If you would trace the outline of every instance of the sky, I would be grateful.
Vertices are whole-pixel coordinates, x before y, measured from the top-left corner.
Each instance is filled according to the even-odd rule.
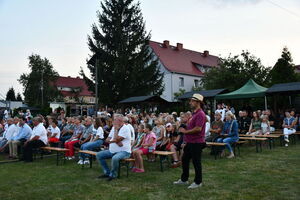
[[[202,52],[207,49],[212,54],[217,56],[226,57],[230,54],[235,55],[240,54],[243,50],[247,50],[261,59],[264,66],[273,66],[281,54],[282,49],[287,46],[292,54],[295,64],[300,64],[300,0],[295,0],[140,0],[142,12],[146,23],[147,31],[151,31],[152,40],[160,42],[164,40],[169,40],[171,44],[182,43],[185,48]],[[58,73],[63,76],[78,76],[81,66],[87,73],[86,59],[90,57],[90,53],[87,43],[87,37],[91,32],[91,25],[97,22],[97,12],[100,8],[100,0],[0,0],[0,99],[4,98],[9,88],[14,86],[16,93],[24,90],[17,80],[22,73],[28,73],[28,57],[32,54],[38,54],[49,59]]]

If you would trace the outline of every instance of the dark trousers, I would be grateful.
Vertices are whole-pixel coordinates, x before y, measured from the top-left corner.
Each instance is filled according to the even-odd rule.
[[[205,146],[205,143],[187,143],[185,147],[184,146],[182,161],[182,169],[183,171],[181,176],[181,180],[185,182],[186,181],[188,181],[189,175],[189,168],[190,160],[192,159],[193,164],[195,171],[195,177],[194,181],[197,185],[198,184],[202,183],[202,171],[201,158],[202,150]]]
[[[33,160],[33,149],[35,148],[39,148],[45,146],[45,144],[40,140],[35,140],[28,142],[26,146],[23,147],[23,158],[25,162],[32,162]]]

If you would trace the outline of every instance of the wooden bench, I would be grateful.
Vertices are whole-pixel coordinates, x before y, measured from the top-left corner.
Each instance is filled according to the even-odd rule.
[[[215,161],[216,160],[218,155],[220,151],[219,152],[217,148],[220,147],[225,147],[226,145],[226,143],[211,142],[206,142],[207,147],[208,146],[211,146],[212,147],[212,151],[214,152]]]
[[[59,161],[62,154],[66,154],[64,153],[70,150],[65,148],[51,147],[47,146],[45,147],[41,147],[42,150],[51,151],[56,151],[57,154],[56,159],[56,163],[57,167],[59,165]],[[66,161],[64,160],[63,160],[64,162]]]
[[[256,145],[256,150],[257,154],[259,152],[259,148],[257,147],[260,147],[260,152],[262,152],[262,141],[266,141],[269,139],[267,138],[261,138],[253,136],[251,137],[239,137],[240,140],[244,140],[255,141]]]
[[[266,135],[251,135],[241,134],[238,136],[247,137],[252,137],[263,138],[267,138],[269,142],[269,148],[271,149],[275,147],[275,139],[278,138],[280,139],[280,137],[281,136],[272,134]]]
[[[127,159],[123,159],[119,161],[118,176],[119,179],[120,177],[120,175],[121,167],[124,166],[127,168],[127,178],[129,174],[129,164],[135,161],[135,159],[131,158],[125,158]],[[86,150],[80,150],[79,153],[83,153],[85,154],[92,155],[89,158],[90,164],[90,168],[92,168],[93,156],[96,157],[96,156],[98,152]],[[82,168],[84,168],[84,164],[83,163]]]
[[[160,158],[160,168],[162,173],[163,171],[163,161],[166,160],[168,161],[168,156],[175,154],[173,153],[175,152],[163,151],[154,151],[153,153],[154,155],[158,155]]]

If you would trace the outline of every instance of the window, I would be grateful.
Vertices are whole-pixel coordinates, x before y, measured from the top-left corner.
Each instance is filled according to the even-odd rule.
[[[184,87],[184,78],[183,77],[179,77],[179,85],[180,87]]]
[[[194,80],[194,87],[197,87],[195,88],[199,87],[199,80]]]

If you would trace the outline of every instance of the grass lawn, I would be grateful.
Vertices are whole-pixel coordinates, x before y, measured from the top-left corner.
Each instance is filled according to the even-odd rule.
[[[231,160],[225,159],[214,160],[213,156],[209,156],[209,149],[205,149],[203,155],[203,187],[192,191],[187,189],[186,186],[175,186],[171,183],[180,177],[181,169],[168,169],[162,174],[159,169],[159,163],[149,163],[145,161],[146,169],[146,173],[142,174],[134,174],[130,172],[129,178],[125,177],[126,170],[122,168],[122,174],[121,179],[109,182],[95,178],[101,173],[99,163],[95,163],[92,169],[88,168],[83,169],[72,161],[67,161],[65,165],[56,167],[55,162],[55,157],[39,159],[32,163],[15,162],[15,163],[0,164],[0,200],[19,199],[25,200],[68,199],[90,199],[94,200],[99,199],[152,199],[156,200],[165,199],[234,199],[270,199],[274,200],[295,199],[300,199],[300,145],[298,141],[298,144],[287,147],[280,147],[277,145],[275,149],[271,150],[265,147],[262,153],[255,153],[255,146],[243,146],[241,149],[241,156]],[[191,169],[191,181],[194,175],[193,169]]]

